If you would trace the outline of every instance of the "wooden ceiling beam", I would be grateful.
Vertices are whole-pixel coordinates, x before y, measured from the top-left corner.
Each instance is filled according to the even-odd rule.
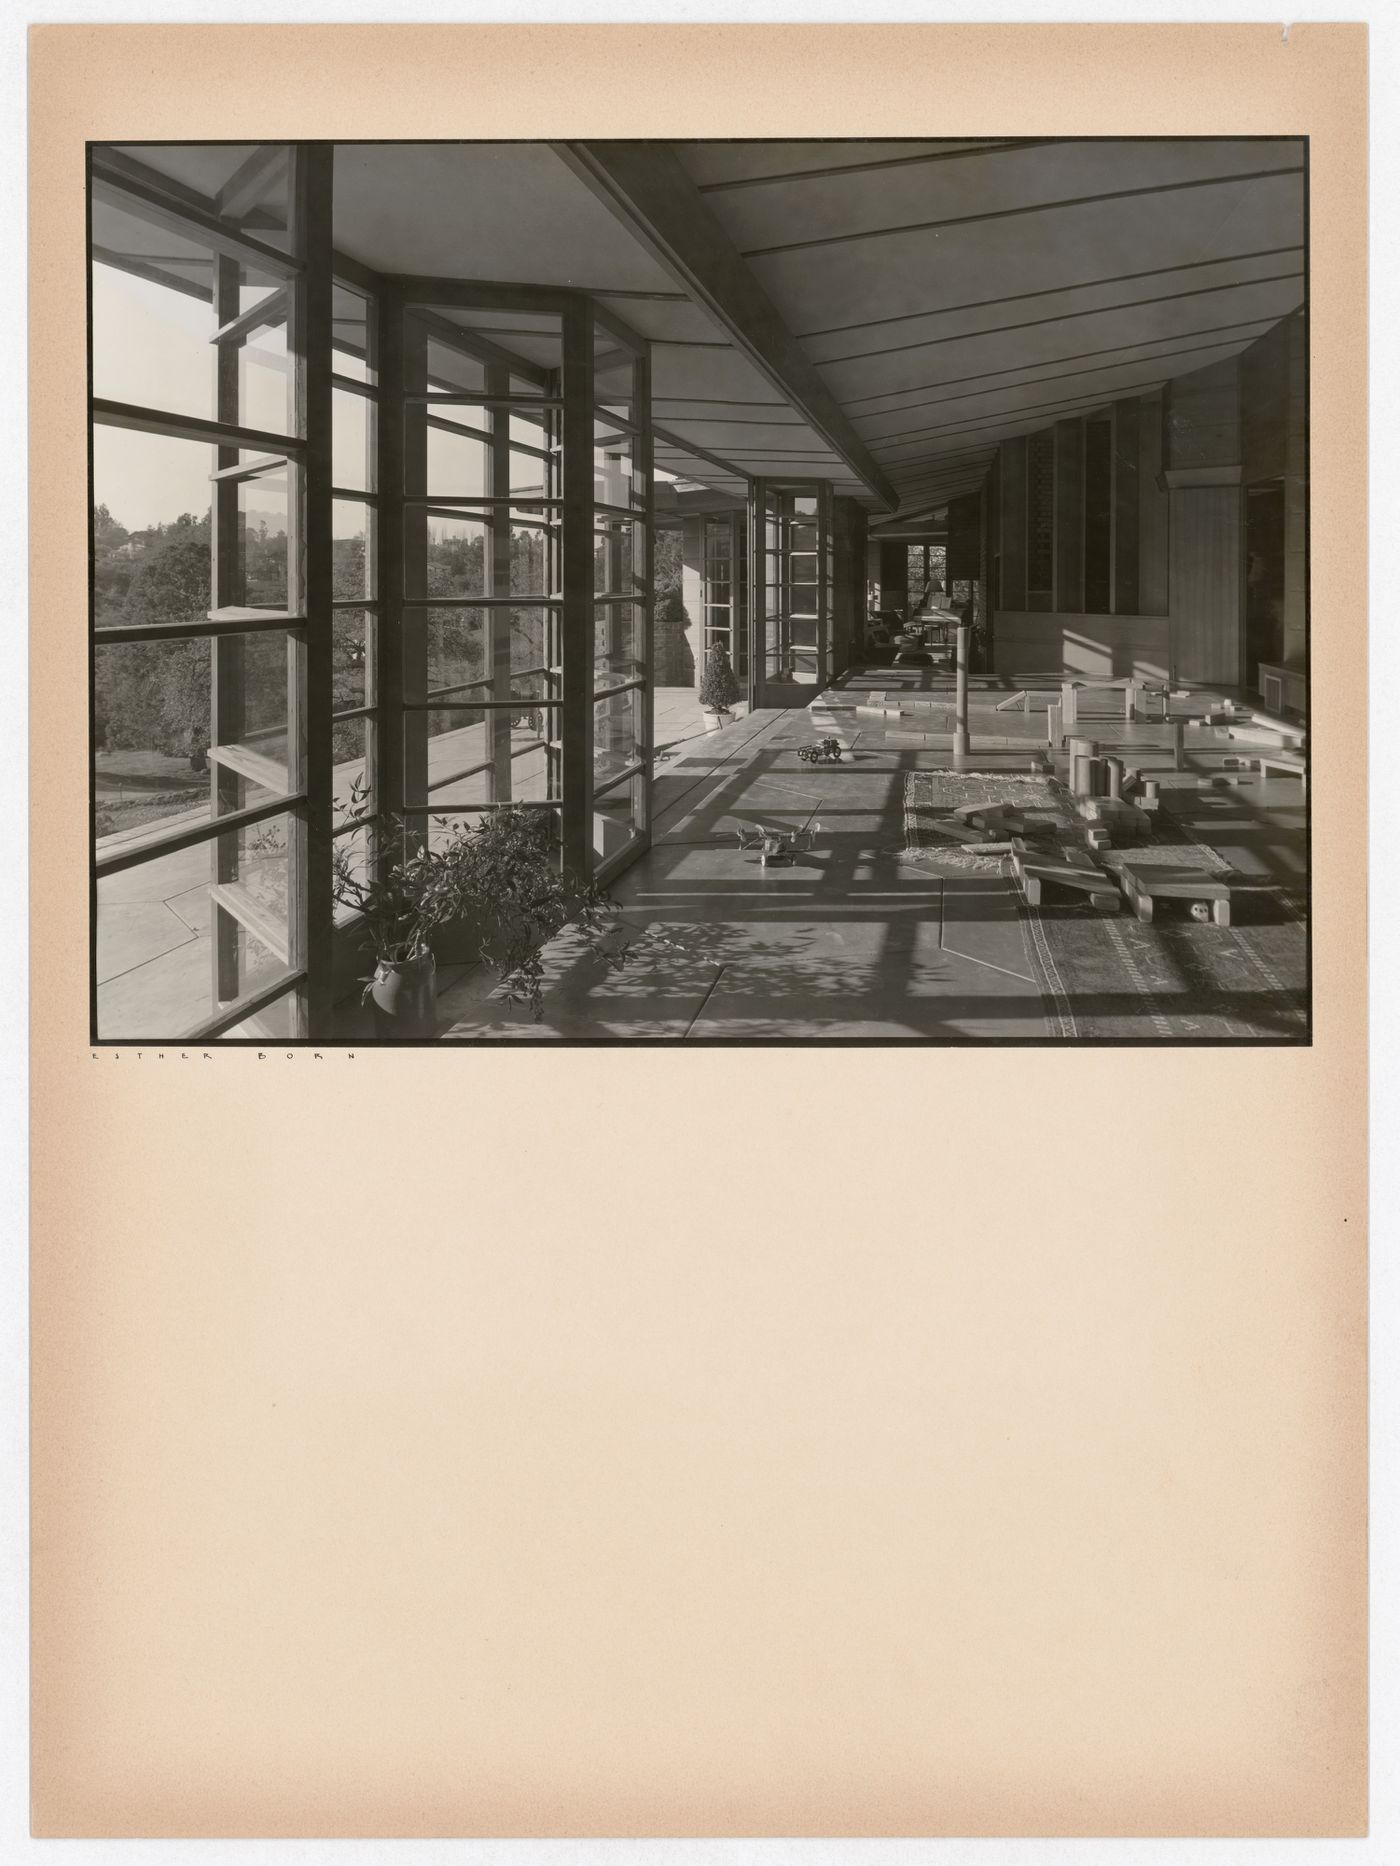
[[[642,141],[569,141],[551,145],[570,168],[732,338],[735,345],[823,439],[877,499],[891,508],[896,503],[893,487],[683,167],[673,149],[666,144]]]

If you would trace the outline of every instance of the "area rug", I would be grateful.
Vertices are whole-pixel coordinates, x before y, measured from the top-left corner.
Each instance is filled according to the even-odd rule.
[[[1042,994],[1048,1031],[1063,1041],[1299,1042],[1309,1037],[1308,947],[1305,903],[1300,891],[1233,875],[1223,857],[1164,809],[1157,815],[1150,838],[1132,849],[1106,852],[1105,864],[1181,865],[1203,868],[1232,882],[1232,926],[1197,923],[1179,903],[1167,903],[1153,922],[1144,926],[1127,907],[1118,915],[1101,915],[1067,894],[1031,907],[1004,857],[961,846],[952,835],[953,811],[961,804],[1009,803],[1042,824],[1055,841],[1076,841],[1076,819],[1062,785],[1052,778],[988,774],[910,773],[905,781],[905,862],[937,872],[1002,876],[1022,915],[1031,963]]]

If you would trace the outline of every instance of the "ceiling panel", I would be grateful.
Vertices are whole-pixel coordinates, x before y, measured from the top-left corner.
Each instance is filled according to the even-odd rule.
[[[962,149],[994,146],[1002,139],[904,140],[871,138],[803,142],[778,140],[678,142],[672,145],[683,166],[702,189],[724,191],[724,184],[736,183],[751,184],[763,178],[803,172],[905,161]]]
[[[1289,274],[1302,278],[1302,253],[1300,248],[1242,259],[1154,269],[1145,275],[1059,288],[1043,285],[1016,294],[943,308],[934,307],[904,316],[887,315],[870,324],[803,338],[804,350],[820,364],[912,346],[924,340],[992,328],[1080,318],[1094,310],[1124,308],[1164,299],[1187,304],[1200,300],[1202,323],[1217,317],[1210,301],[1232,285]]]
[[[524,281],[602,292],[610,288],[675,290],[673,281],[545,143],[479,143],[443,144],[337,144],[335,159],[335,239],[339,249],[372,268],[392,273]]]
[[[864,171],[710,194],[707,200],[742,253],[809,240],[844,240],[888,229],[987,215],[1025,217],[1028,209],[1046,210],[1061,202],[1143,189],[1164,190],[1211,181],[1213,186],[1185,190],[1212,194],[1218,178],[1302,166],[1302,144],[1296,140],[1229,141],[1182,139],[1169,142],[1065,142],[942,161]],[[1135,196],[1151,206],[1166,193]]]
[[[757,277],[791,327],[804,332],[824,332],[870,319],[961,306],[992,306],[963,315],[994,322],[995,301],[1035,290],[1069,286],[1162,268],[1181,268],[1197,261],[1302,246],[1304,190],[1295,176],[1254,183],[1234,183],[1181,195],[1154,197],[1150,212],[1140,199],[1085,205],[1017,219],[977,223],[930,233],[893,235],[851,245],[791,252],[751,261]],[[1154,280],[1129,281],[1115,289],[1122,298],[1152,295]],[[1277,269],[1300,263],[1297,254],[1283,257]],[[1020,315],[1037,315],[1033,304]]]
[[[1241,326],[1225,326],[1219,335],[1194,336],[1185,342],[1155,340],[1147,346],[1121,346],[1090,355],[1088,361],[1045,366],[1031,365],[963,379],[979,386],[970,389],[959,386],[957,378],[935,391],[884,398],[879,404],[854,410],[852,416],[869,445],[894,438],[916,426],[951,420],[962,414],[993,406],[1003,392],[1025,390],[1043,400],[1093,387],[1103,394],[1113,393],[1128,371],[1142,374],[1144,380],[1159,380],[1204,366],[1264,334],[1272,320],[1261,320]]]
[[[1164,340],[1201,327],[1199,317],[1192,318],[1190,308],[1179,301],[1140,306],[1128,311],[1102,311],[1072,322],[1054,321],[1011,332],[986,332],[890,354],[828,364],[822,374],[844,404],[888,400],[913,388],[935,387],[945,381],[1010,366],[1047,365],[1078,353],[1149,340]],[[1287,280],[1277,283],[1243,285],[1212,299],[1211,320],[1223,326],[1278,321],[1302,302],[1302,280]]]

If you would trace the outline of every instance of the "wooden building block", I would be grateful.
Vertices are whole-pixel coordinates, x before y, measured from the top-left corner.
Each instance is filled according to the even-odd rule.
[[[1086,893],[1092,907],[1101,912],[1118,912],[1120,897],[1112,876],[1086,851],[1065,848],[1053,854],[1030,850],[1021,838],[1013,838],[1012,864],[1031,905],[1041,904],[1043,886],[1050,885]]]
[[[1123,887],[1141,922],[1152,922],[1155,902],[1159,899],[1173,899],[1209,903],[1212,919],[1217,926],[1230,925],[1230,890],[1228,884],[1206,871],[1187,867],[1147,865],[1137,869],[1126,861],[1119,873]]]

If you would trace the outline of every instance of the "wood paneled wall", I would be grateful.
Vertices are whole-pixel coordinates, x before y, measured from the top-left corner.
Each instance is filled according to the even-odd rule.
[[[854,643],[864,638],[865,582],[867,547],[867,518],[864,510],[854,499],[835,497],[832,504],[833,558],[833,611],[831,621],[834,674],[840,674],[852,664]]]
[[[1113,612],[1129,616],[1139,611],[1140,509],[1140,403],[1134,398],[1114,403],[1111,464],[1113,517],[1110,576]]]
[[[1139,432],[1139,609],[1145,615],[1167,615],[1169,611],[1169,497],[1162,483],[1164,410],[1160,394],[1140,399]]]
[[[1060,611],[1081,611],[1084,603],[1084,442],[1082,422],[1076,418],[1055,423],[1055,471],[1054,532],[1055,539],[1054,608]]]
[[[905,608],[909,602],[907,545],[904,541],[894,542],[882,542],[880,546],[880,582],[882,607]]]
[[[1170,585],[1175,678],[1187,682],[1235,684],[1242,680],[1243,630],[1242,528],[1240,487],[1226,485],[1177,488],[1171,492]]]
[[[1234,358],[1173,380],[1166,387],[1166,468],[1182,470],[1239,464],[1240,459],[1239,362]]]
[[[1170,665],[1170,624],[1168,618],[1119,615],[1063,615],[997,610],[993,666],[997,674],[1011,677],[1050,674],[1106,679],[1135,675],[1143,679],[1166,680]]]
[[[1288,427],[1285,476],[1285,591],[1284,602],[1285,662],[1302,667],[1306,659],[1309,618],[1308,558],[1309,486],[1308,459],[1308,341],[1306,319],[1301,312],[1288,320],[1289,354]]]
[[[1277,479],[1283,480],[1285,523],[1283,617],[1285,661],[1302,666],[1306,651],[1308,601],[1307,582],[1307,333],[1302,311],[1280,322],[1240,357],[1243,479],[1246,485]]]
[[[999,451],[999,462],[1001,578],[1000,603],[1008,610],[1025,610],[1026,603],[1026,441],[1019,437],[1003,444]]]

